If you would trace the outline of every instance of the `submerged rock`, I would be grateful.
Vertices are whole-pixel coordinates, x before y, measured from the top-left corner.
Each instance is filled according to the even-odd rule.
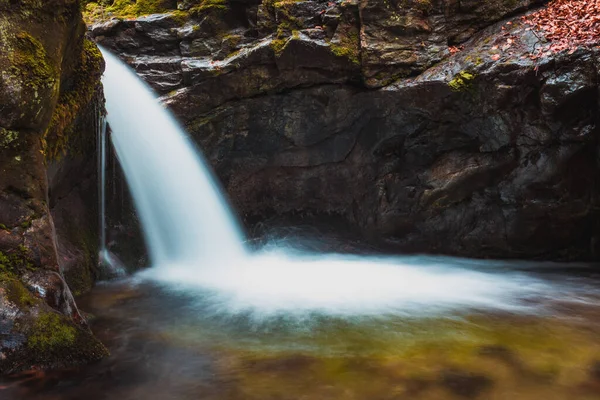
[[[448,369],[440,372],[440,377],[441,385],[446,388],[452,393],[460,397],[470,399],[477,398],[482,392],[491,387],[493,383],[491,379],[483,375],[455,369]]]

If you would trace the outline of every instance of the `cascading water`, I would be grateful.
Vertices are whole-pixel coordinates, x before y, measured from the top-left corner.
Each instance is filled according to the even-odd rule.
[[[227,206],[218,186],[190,141],[174,119],[156,100],[150,89],[144,85],[130,69],[109,53],[103,50],[107,66],[103,81],[107,103],[108,121],[112,131],[111,138],[132,193],[143,227],[152,260],[155,265],[178,263],[232,263],[244,257],[243,236]]]
[[[98,189],[99,195],[99,236],[100,240],[99,247],[99,260],[101,264],[106,263],[108,258],[106,238],[106,173],[106,140],[107,122],[105,117],[98,112],[97,140],[98,158],[98,163],[99,185]]]
[[[475,307],[516,310],[525,307],[522,300],[548,292],[557,297],[558,290],[539,280],[520,273],[494,273],[466,268],[458,260],[447,258],[404,257],[386,258],[291,253],[282,248],[250,254],[244,247],[244,237],[204,161],[169,112],[160,106],[150,89],[124,64],[102,48],[106,63],[106,71],[103,78],[111,136],[136,204],[154,266],[144,275],[188,290],[193,287],[200,290],[204,299],[209,298],[214,302],[212,308],[222,314],[249,313],[258,318],[274,316],[302,316],[320,314],[344,316],[393,314],[400,315],[440,312],[451,309]]]

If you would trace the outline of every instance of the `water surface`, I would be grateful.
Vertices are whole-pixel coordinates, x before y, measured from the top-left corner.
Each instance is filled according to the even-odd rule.
[[[101,284],[90,294],[78,300],[80,307],[92,315],[91,328],[111,350],[111,357],[97,364],[72,370],[25,374],[2,382],[1,398],[6,400],[49,399],[220,399],[240,400],[289,399],[422,399],[436,400],[459,399],[588,399],[600,399],[600,283],[592,267],[551,264],[489,262],[432,258],[404,258],[403,269],[426,261],[437,269],[434,275],[415,275],[420,279],[438,276],[444,281],[489,277],[492,302],[450,302],[453,307],[436,307],[443,295],[417,305],[405,303],[390,308],[387,301],[366,307],[339,308],[327,295],[300,313],[290,312],[290,304],[263,306],[266,300],[256,301],[257,291],[234,300],[214,288],[204,289],[196,283],[187,286],[147,277],[147,273],[116,282]],[[534,287],[512,292],[513,301],[493,291],[493,279],[497,280],[501,289],[515,278],[518,284],[533,283]],[[446,270],[439,276],[439,264],[446,260]],[[287,296],[268,291],[269,296]]]

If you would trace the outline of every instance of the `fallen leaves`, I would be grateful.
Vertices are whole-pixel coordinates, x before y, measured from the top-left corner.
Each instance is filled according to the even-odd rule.
[[[452,55],[457,53],[463,50],[464,48],[464,46],[450,46],[448,49],[449,53]]]
[[[536,51],[532,58],[537,58],[568,50],[569,54],[574,53],[579,46],[597,44],[600,40],[600,0],[553,0],[544,8],[526,17],[522,17],[523,21],[538,31],[542,32],[546,40],[550,42]]]

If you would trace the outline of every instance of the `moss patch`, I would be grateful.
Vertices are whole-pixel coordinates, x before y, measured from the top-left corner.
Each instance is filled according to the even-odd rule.
[[[23,284],[13,273],[0,272],[0,284],[6,289],[6,298],[12,303],[22,310],[34,305],[39,301]]]
[[[53,87],[56,81],[56,72],[51,62],[49,62],[47,54],[41,42],[26,32],[21,32],[16,35],[16,44],[11,59],[12,65],[9,69],[9,73],[27,87],[36,91]]]
[[[13,144],[18,140],[19,136],[19,132],[17,131],[0,128],[0,149],[12,147]]]
[[[452,80],[447,85],[454,91],[459,92],[464,91],[470,89],[472,85],[472,81],[475,79],[475,75],[466,71],[461,71],[454,76]]]
[[[189,9],[189,11],[192,16],[198,16],[205,13],[209,11],[225,11],[229,9],[229,7],[226,0],[203,0],[197,5]]]
[[[173,1],[167,0],[115,0],[111,5],[106,8],[106,12],[110,13],[116,16],[124,18],[130,18],[139,16],[166,12],[173,8]]]
[[[28,339],[27,345],[31,350],[40,351],[45,351],[54,350],[58,348],[71,346],[75,341],[77,332],[75,328],[65,321],[57,313],[49,312],[40,315],[32,328],[32,332]]]
[[[346,47],[339,45],[334,44],[330,44],[330,48],[333,54],[339,57],[345,57],[349,59],[352,63],[356,64],[360,64],[358,48]]]
[[[16,251],[10,252],[4,252],[0,251],[0,273],[8,273],[19,274],[27,270],[33,270],[34,268],[33,263],[29,259],[27,255],[27,248],[20,248]]]

